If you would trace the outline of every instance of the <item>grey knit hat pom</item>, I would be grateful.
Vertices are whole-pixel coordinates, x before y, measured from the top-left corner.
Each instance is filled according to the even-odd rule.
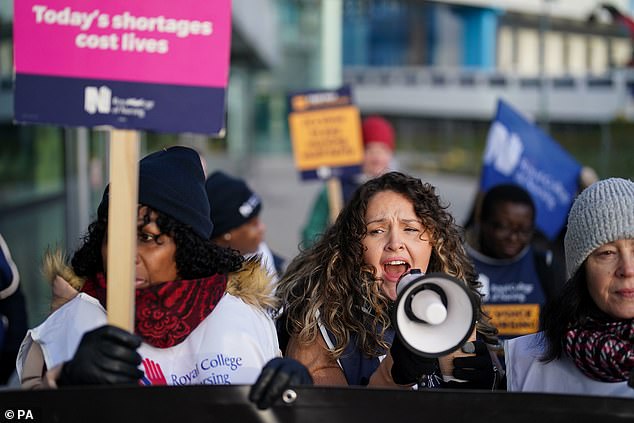
[[[577,271],[586,258],[597,248],[604,244],[622,239],[634,239],[634,181],[620,178],[611,178],[596,182],[581,192],[575,200],[569,213],[566,233],[564,240],[567,274],[567,279],[571,278]]]

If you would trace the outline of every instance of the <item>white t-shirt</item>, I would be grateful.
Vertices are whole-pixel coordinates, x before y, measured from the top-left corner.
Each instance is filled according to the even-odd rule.
[[[241,299],[226,293],[209,316],[202,321],[182,343],[168,348],[159,348],[143,343],[137,352],[144,358],[140,367],[145,373],[142,383],[150,385],[233,384],[253,384],[264,366],[270,359],[281,355],[274,323],[267,313],[245,303]],[[17,361],[18,374],[21,378],[23,364],[32,343],[37,342],[42,349],[46,365],[50,369],[72,358],[84,333],[107,323],[106,312],[97,300],[82,292],[59,309],[36,328],[29,330],[21,346]]]
[[[539,361],[544,353],[541,331],[539,333],[519,337],[505,341],[505,355],[507,382],[507,390],[517,392],[535,392],[565,394],[625,397],[634,398],[634,389],[629,387],[626,382],[611,383],[598,381],[585,376],[568,357],[564,356],[560,359],[549,362]]]

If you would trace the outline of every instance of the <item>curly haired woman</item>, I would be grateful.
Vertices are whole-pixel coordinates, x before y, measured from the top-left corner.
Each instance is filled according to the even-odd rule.
[[[492,388],[495,377],[491,357],[483,341],[496,344],[496,332],[481,311],[475,271],[463,248],[460,232],[453,218],[441,204],[433,186],[398,172],[390,172],[367,182],[360,187],[338,217],[335,223],[313,247],[300,253],[290,264],[276,291],[282,300],[282,314],[280,321],[289,337],[284,356],[296,359],[305,365],[316,384],[327,385],[419,386],[438,387]],[[416,267],[424,272],[444,272],[465,282],[473,293],[477,304],[478,316],[477,332],[482,341],[475,341],[477,356],[455,359],[454,377],[468,381],[464,383],[444,383],[439,373],[437,360],[426,359],[409,351],[394,333],[390,320],[392,306],[396,298],[396,284],[403,274]]]
[[[39,326],[29,331],[23,343],[18,361],[18,371],[23,387],[30,388],[66,385],[140,383],[148,385],[221,384],[238,384],[253,383],[266,362],[280,354],[275,329],[268,310],[275,303],[270,294],[269,281],[257,262],[245,262],[238,252],[220,247],[209,241],[213,226],[199,156],[194,150],[184,147],[173,147],[147,156],[140,163],[135,292],[135,335],[106,323],[106,303],[108,188],[104,194],[96,221],[91,224],[82,245],[72,258],[70,269],[59,258],[49,257],[49,270],[56,300],[53,313]]]

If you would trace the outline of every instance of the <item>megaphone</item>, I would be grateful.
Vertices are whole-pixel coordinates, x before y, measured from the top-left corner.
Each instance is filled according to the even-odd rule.
[[[425,357],[434,358],[449,354],[462,346],[472,336],[476,320],[476,309],[472,295],[465,284],[452,276],[442,273],[432,273],[425,275],[418,269],[411,269],[408,273],[403,275],[397,285],[397,296],[395,313],[396,331],[405,345],[414,352]]]

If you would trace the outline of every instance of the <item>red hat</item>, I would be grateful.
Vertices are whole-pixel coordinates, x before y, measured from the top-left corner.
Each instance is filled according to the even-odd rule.
[[[395,147],[395,141],[394,130],[391,124],[387,120],[382,117],[374,115],[375,116],[370,116],[364,119],[362,123],[362,134],[364,146],[366,146],[370,143],[377,142],[385,144],[389,149],[393,151]]]

